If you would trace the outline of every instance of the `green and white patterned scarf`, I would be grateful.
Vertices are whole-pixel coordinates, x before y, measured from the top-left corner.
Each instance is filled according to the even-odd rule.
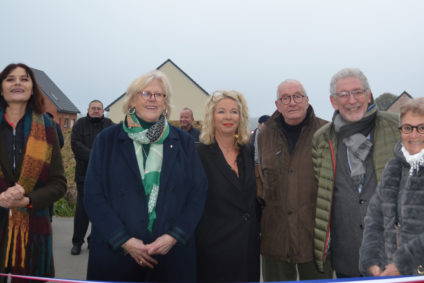
[[[164,115],[161,115],[158,121],[148,129],[143,129],[136,116],[135,113],[126,115],[126,122],[123,123],[123,129],[133,141],[134,146],[139,169],[141,175],[148,206],[148,215],[149,217],[148,230],[152,231],[153,224],[156,218],[156,206],[160,183],[160,178],[163,156],[163,143],[169,133],[169,125]],[[143,144],[150,144],[150,148],[144,169]]]

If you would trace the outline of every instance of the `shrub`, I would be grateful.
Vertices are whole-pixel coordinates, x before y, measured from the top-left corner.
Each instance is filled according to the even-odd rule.
[[[71,203],[64,197],[62,198],[54,204],[54,214],[55,216],[70,217],[74,216],[75,212],[75,204]]]
[[[54,215],[57,216],[70,217],[74,216],[77,192],[76,191],[76,185],[74,181],[75,169],[75,161],[73,153],[71,149],[71,145],[70,141],[71,131],[66,129],[63,133],[64,137],[64,145],[61,151],[64,166],[65,176],[67,180],[67,191],[64,197],[55,203],[54,211]]]

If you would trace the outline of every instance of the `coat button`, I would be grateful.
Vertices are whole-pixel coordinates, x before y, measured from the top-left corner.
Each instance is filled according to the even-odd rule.
[[[424,275],[424,266],[423,265],[419,265],[417,269],[418,276],[419,275]]]
[[[288,212],[288,215],[292,215],[293,213],[290,209]]]
[[[366,200],[360,199],[359,201],[359,205],[360,203],[361,205],[366,203]]]
[[[242,214],[244,215],[242,216],[245,221],[248,221],[250,217],[250,214],[248,213],[244,213],[246,214]]]

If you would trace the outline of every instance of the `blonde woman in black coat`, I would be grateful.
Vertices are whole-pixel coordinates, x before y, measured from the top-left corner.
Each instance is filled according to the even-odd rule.
[[[239,282],[254,281],[259,281],[259,224],[256,215],[256,181],[254,172],[253,147],[247,142],[249,138],[247,108],[246,102],[242,94],[236,91],[220,91],[214,93],[207,102],[203,127],[198,152],[208,179],[208,190],[205,210],[196,233],[197,257],[198,268],[197,270],[198,282],[216,282],[235,281]]]

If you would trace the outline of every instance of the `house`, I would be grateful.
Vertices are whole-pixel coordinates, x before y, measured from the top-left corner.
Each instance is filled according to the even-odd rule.
[[[37,82],[45,97],[46,112],[50,113],[54,116],[54,120],[59,124],[62,130],[70,129],[73,126],[77,119],[77,114],[81,112],[78,109],[49,77],[43,71],[33,68],[32,68]]]
[[[172,87],[172,96],[171,100],[172,108],[169,120],[172,121],[179,121],[179,115],[182,109],[186,107],[192,109],[195,120],[203,120],[204,107],[209,96],[209,94],[188,75],[171,60],[167,59],[164,63],[160,65],[157,69],[165,73],[169,80]],[[125,114],[124,113],[122,108],[124,103],[124,97],[126,93],[124,93],[104,109],[109,112],[109,117],[114,123],[118,123],[122,121]]]
[[[404,91],[387,107],[386,111],[396,113],[400,113],[400,105],[404,103],[409,100],[413,99],[413,98],[410,94],[405,91]]]

